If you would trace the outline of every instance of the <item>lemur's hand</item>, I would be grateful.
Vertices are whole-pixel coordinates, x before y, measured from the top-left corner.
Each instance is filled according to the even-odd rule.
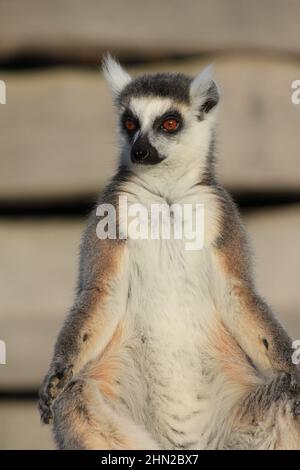
[[[274,378],[267,383],[260,386],[248,395],[243,405],[253,420],[260,420],[264,412],[268,412],[272,406],[282,406],[297,419],[299,419],[300,413],[300,385],[290,373],[282,372],[277,374]]]
[[[296,416],[300,416],[300,384],[297,376],[282,372],[275,378],[269,383],[267,391],[270,399],[271,398],[271,402],[275,402],[285,396],[289,402],[292,413]]]
[[[300,383],[300,367],[299,365],[295,365],[295,367],[292,373],[293,381],[298,383],[299,385]]]
[[[45,424],[48,424],[52,422],[52,404],[56,399],[63,391],[72,379],[73,375],[73,365],[66,366],[65,364],[57,363],[51,367],[49,372],[45,378],[42,386],[39,393],[39,408],[42,422]]]

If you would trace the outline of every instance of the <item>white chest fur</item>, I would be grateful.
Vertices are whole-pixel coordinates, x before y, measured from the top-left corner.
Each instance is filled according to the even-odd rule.
[[[215,304],[213,294],[213,265],[211,253],[211,242],[217,230],[217,204],[207,188],[202,191],[198,188],[176,202],[180,204],[204,204],[204,246],[199,250],[186,250],[186,239],[148,239],[128,239],[129,254],[130,290],[126,315],[134,329],[133,353],[135,366],[140,370],[147,403],[144,413],[154,432],[157,431],[163,444],[186,447],[195,446],[199,438],[199,432],[205,420],[207,392],[203,367],[203,355],[207,330],[210,326],[215,312]],[[136,193],[132,187],[128,199],[129,206],[139,201],[149,208],[154,203],[167,202],[142,190]]]

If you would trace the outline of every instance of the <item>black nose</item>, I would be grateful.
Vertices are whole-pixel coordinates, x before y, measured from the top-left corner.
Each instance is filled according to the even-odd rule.
[[[133,153],[133,157],[135,161],[140,161],[144,160],[149,157],[149,149],[145,148],[137,148],[131,153]]]
[[[147,135],[140,135],[134,143],[131,149],[131,160],[135,163],[146,165],[153,165],[158,163],[162,160],[159,155],[157,151],[151,144],[148,139]]]

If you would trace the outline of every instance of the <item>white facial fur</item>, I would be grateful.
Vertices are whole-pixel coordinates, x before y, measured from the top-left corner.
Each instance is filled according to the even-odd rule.
[[[205,165],[206,158],[209,148],[211,137],[211,133],[214,126],[215,118],[215,109],[207,114],[203,120],[199,120],[199,107],[193,103],[189,106],[186,104],[176,102],[169,98],[155,97],[131,98],[128,108],[138,118],[140,123],[140,128],[134,136],[133,143],[141,133],[146,134],[151,144],[165,160],[168,167],[189,164],[193,161],[198,164],[200,168]],[[183,129],[174,135],[165,134],[153,129],[153,124],[157,118],[159,118],[167,112],[175,110],[179,112],[183,118]],[[121,144],[123,151],[123,158],[126,164],[131,165],[130,160],[130,153],[131,143],[129,146],[127,136],[121,131]],[[143,171],[147,170],[147,166],[143,166]]]
[[[197,75],[191,83],[190,88],[190,105],[175,101],[170,98],[156,96],[132,97],[129,102],[128,108],[139,120],[141,126],[134,136],[133,141],[129,142],[126,133],[120,128],[120,143],[122,151],[122,163],[131,167],[139,173],[153,172],[157,175],[160,169],[164,171],[166,167],[170,168],[190,168],[194,163],[198,174],[206,167],[206,160],[208,153],[216,116],[217,105],[207,113],[203,114],[200,120],[199,116],[201,107],[206,101],[210,88],[214,83],[212,66],[209,66]],[[130,157],[131,146],[141,133],[146,134],[151,144],[165,160],[157,165],[141,165],[132,163]],[[103,64],[104,75],[109,84],[115,101],[128,83],[132,80],[129,74],[122,68],[120,64],[108,55]],[[155,120],[168,111],[176,110],[183,116],[183,128],[177,133],[173,135],[165,134],[152,128]],[[120,114],[125,110],[120,108]]]

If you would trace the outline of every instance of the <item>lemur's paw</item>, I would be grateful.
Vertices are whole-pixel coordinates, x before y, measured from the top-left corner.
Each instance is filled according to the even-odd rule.
[[[300,385],[298,377],[287,373],[280,373],[272,382],[274,385],[274,389],[275,393],[272,397],[276,400],[282,399],[285,407],[288,412],[293,414],[297,419],[300,415]]]
[[[300,417],[300,386],[299,377],[293,377],[291,382],[290,391],[290,397],[292,400],[292,404],[291,409],[292,407],[292,412],[296,418]]]
[[[290,374],[285,372],[281,372],[273,379],[269,386],[269,392],[272,397],[273,400],[276,401],[280,399],[283,395],[284,394],[288,394],[290,391],[293,382]]]
[[[54,373],[49,376],[47,385],[46,389],[46,393],[52,401],[56,399],[59,395],[65,388],[71,380],[73,376],[73,369],[71,365],[66,367],[58,367]]]
[[[38,405],[41,419],[44,424],[51,424],[53,418],[51,408],[51,402],[46,400],[46,399],[40,392],[40,396]]]
[[[44,383],[40,391],[39,396],[39,408],[42,422],[46,424],[50,424],[53,418],[52,411],[52,405],[55,400],[63,391],[72,379],[73,375],[73,366],[63,366],[59,364],[54,367],[45,378]]]
[[[293,410],[292,410],[294,415],[296,416],[300,416],[300,399],[298,400],[296,400],[293,405]]]
[[[300,398],[300,384],[299,377],[293,375],[291,380],[290,389],[290,393],[293,395],[299,396],[299,400]]]

